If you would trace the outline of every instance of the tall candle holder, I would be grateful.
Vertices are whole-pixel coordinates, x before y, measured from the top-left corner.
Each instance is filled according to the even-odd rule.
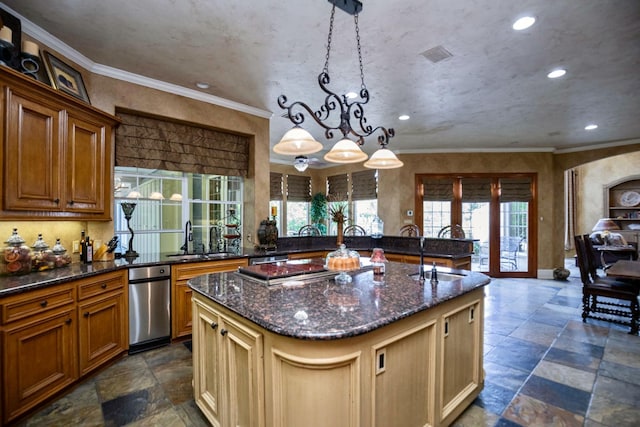
[[[129,240],[128,249],[125,254],[125,258],[134,258],[140,256],[137,252],[133,250],[133,246],[134,232],[130,224],[130,220],[135,209],[136,203],[121,202],[121,207],[127,222],[127,227],[131,235]]]

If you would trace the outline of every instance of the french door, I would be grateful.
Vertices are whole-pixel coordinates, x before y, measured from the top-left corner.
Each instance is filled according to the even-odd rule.
[[[474,240],[474,254],[472,258],[472,269],[486,273],[494,277],[536,277],[537,256],[536,225],[534,212],[536,212],[536,174],[465,174],[447,175],[416,174],[416,223],[422,226],[423,235],[428,237],[455,238],[464,234],[464,238]]]

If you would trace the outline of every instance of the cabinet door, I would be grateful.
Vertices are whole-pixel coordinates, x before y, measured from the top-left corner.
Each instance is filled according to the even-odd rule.
[[[127,349],[127,324],[124,292],[121,291],[81,302],[78,306],[79,330],[79,339],[80,375],[83,375],[122,353]]]
[[[174,316],[172,328],[173,334],[173,339],[191,335],[192,331],[192,310],[191,305],[192,291],[186,283],[175,284],[173,303],[176,307],[173,311]]]
[[[3,393],[5,422],[15,418],[75,381],[78,377],[76,357],[77,348],[75,327],[75,308],[71,306],[67,309],[43,316],[32,317],[5,330],[2,341],[4,351],[3,366],[4,388]]]
[[[442,341],[441,398],[441,422],[450,416],[454,410],[458,411],[451,418],[458,415],[462,408],[468,406],[460,404],[482,385],[482,306],[479,300],[444,315],[442,325]]]
[[[194,316],[195,320],[193,346],[194,398],[196,403],[212,425],[218,427],[223,425],[222,417],[221,386],[222,381],[220,368],[221,358],[219,341],[223,337],[219,334],[220,322],[218,315],[200,303],[194,303]]]
[[[261,334],[221,315],[221,322],[220,331],[224,364],[224,377],[223,390],[225,397],[225,425],[240,427],[255,427],[264,425],[263,391],[262,338]]]
[[[7,131],[4,143],[4,166],[5,170],[4,195],[4,210],[59,210],[61,201],[60,164],[60,151],[62,110],[40,103],[35,102],[14,92],[7,91]]]
[[[64,210],[74,212],[103,213],[105,208],[105,183],[107,179],[106,174],[111,174],[110,170],[105,170],[105,165],[110,165],[110,160],[107,159],[108,153],[106,149],[106,131],[105,126],[81,119],[70,113],[67,120],[66,168],[66,178],[65,189],[66,197]]]

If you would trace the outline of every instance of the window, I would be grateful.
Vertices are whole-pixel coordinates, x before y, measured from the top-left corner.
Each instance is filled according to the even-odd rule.
[[[286,221],[286,225],[287,235],[297,235],[297,231],[303,226],[309,224],[310,220],[309,215],[311,196],[311,181],[310,177],[297,175],[287,175],[287,180],[286,184],[287,188]]]
[[[353,211],[352,223],[361,226],[369,233],[371,229],[372,222],[377,215],[377,170],[366,170],[351,173],[351,196]]]
[[[115,167],[115,185],[114,222],[115,234],[119,237],[120,249],[123,253],[128,246],[130,235],[120,204],[125,201],[134,201],[136,205],[130,224],[135,233],[134,242],[134,250],[141,253],[178,252],[184,243],[186,221],[190,220],[192,224],[193,241],[189,243],[189,250],[203,252],[229,250],[239,250],[242,232],[241,223],[242,213],[243,181],[241,177],[196,174],[126,167]]]

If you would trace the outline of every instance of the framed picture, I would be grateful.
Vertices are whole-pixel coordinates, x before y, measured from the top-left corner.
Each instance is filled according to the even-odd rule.
[[[52,87],[58,90],[90,103],[90,101],[83,82],[82,76],[79,72],[50,53],[46,51],[42,51],[42,55],[48,72]]]

